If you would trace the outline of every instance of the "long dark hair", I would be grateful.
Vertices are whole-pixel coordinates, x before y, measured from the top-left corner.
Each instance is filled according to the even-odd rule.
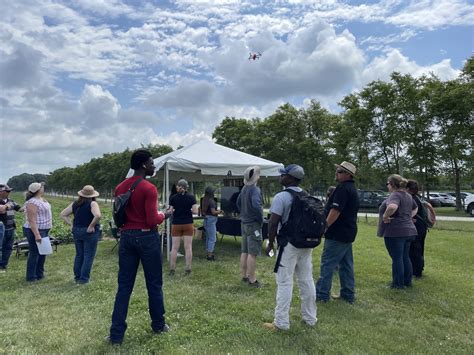
[[[408,191],[411,195],[418,195],[419,189],[418,184],[416,180],[409,179],[406,185],[406,187]]]
[[[210,204],[210,201],[214,199],[214,192],[206,191],[202,201],[202,208],[201,212],[203,215],[208,213],[207,212]]]
[[[29,191],[26,192],[25,197],[25,202],[36,196],[38,193],[39,195],[39,191],[41,190],[36,191],[38,192],[33,193]]]

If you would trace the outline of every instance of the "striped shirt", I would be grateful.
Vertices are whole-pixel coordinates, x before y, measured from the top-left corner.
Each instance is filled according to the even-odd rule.
[[[30,204],[36,205],[37,209],[36,224],[39,229],[52,229],[52,213],[50,204],[46,200],[42,199],[34,198],[29,199],[31,200],[26,201],[24,205],[26,210],[27,206]],[[23,226],[26,228],[30,228],[30,227],[27,218]]]

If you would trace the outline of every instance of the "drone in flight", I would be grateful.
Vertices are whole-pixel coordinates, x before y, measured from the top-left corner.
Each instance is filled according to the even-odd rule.
[[[251,61],[249,60],[254,60],[254,61],[258,59],[261,59],[259,58],[263,55],[259,52],[255,53],[250,52],[249,55],[249,56],[248,60]]]

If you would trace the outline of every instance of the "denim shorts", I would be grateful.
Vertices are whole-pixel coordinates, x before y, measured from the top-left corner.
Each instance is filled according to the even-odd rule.
[[[241,250],[243,254],[244,253],[254,255],[261,255],[263,237],[262,236],[262,228],[261,224],[257,223],[241,223],[242,237],[242,246]]]

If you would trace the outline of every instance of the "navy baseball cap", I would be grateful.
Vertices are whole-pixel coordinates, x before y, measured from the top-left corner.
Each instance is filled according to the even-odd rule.
[[[300,166],[296,164],[291,164],[286,167],[287,168],[281,169],[279,169],[279,173],[282,175],[289,175],[299,180],[302,180],[304,177],[304,169]]]

